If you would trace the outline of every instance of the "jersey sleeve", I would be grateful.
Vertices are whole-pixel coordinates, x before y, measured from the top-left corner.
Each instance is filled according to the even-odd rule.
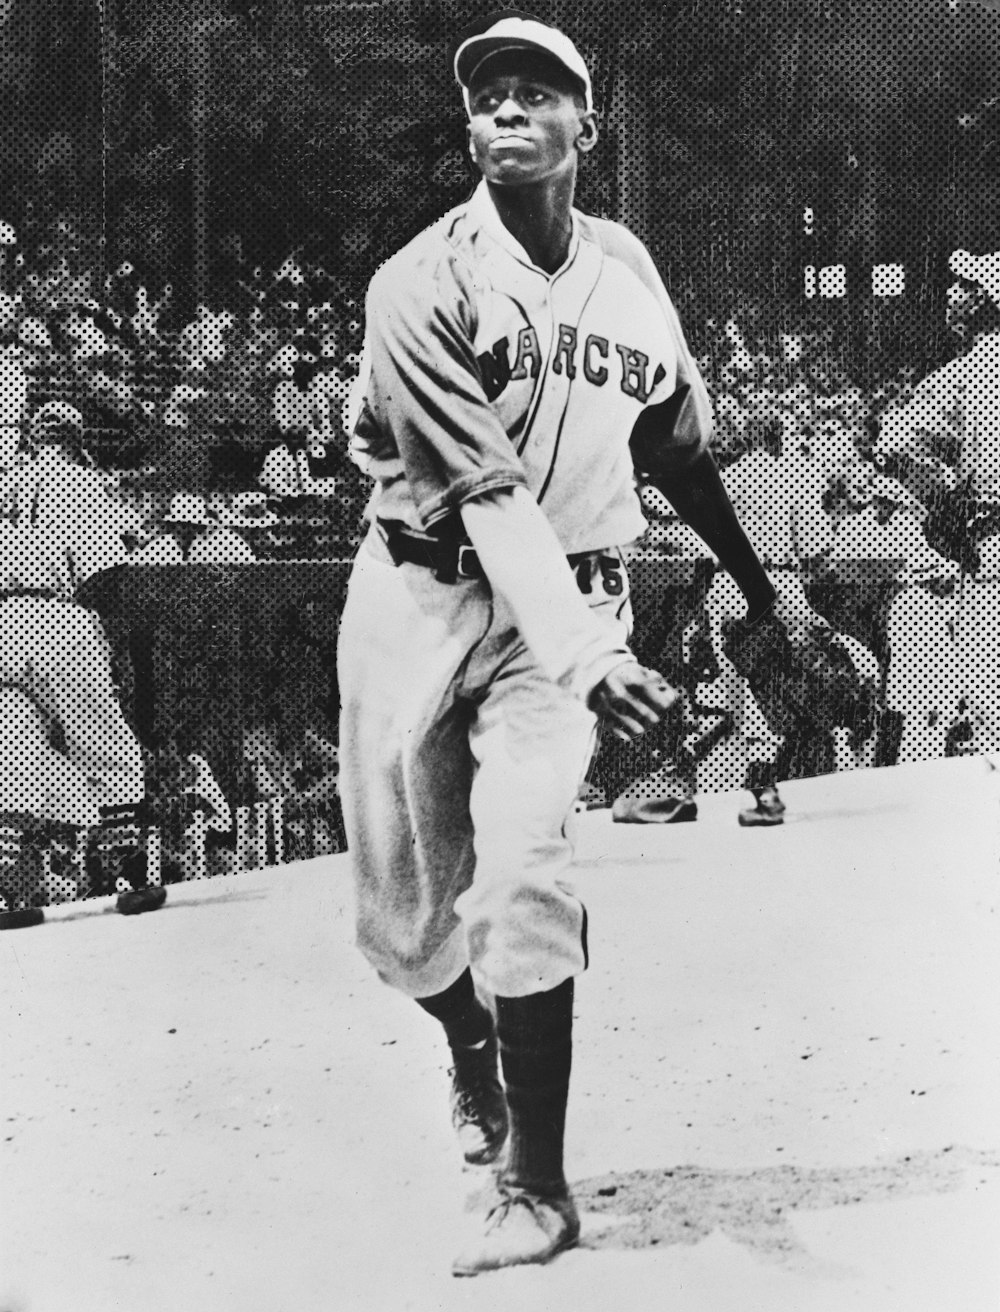
[[[525,484],[525,473],[504,429],[487,400],[472,340],[473,307],[468,289],[471,274],[451,251],[436,258],[428,254],[383,266],[370,285],[366,303],[365,361],[356,405],[352,454],[364,470],[377,476],[380,467],[397,455],[421,521],[428,528],[483,492]]]
[[[706,386],[688,345],[676,310],[652,258],[642,243],[624,228],[617,224],[606,227],[605,239],[609,244],[608,254],[626,264],[656,301],[662,315],[665,353],[672,353],[676,361],[676,372],[673,379],[667,376],[653,388],[636,428],[631,444],[634,462],[641,472],[659,476],[690,463],[710,445],[714,425],[712,403]]]

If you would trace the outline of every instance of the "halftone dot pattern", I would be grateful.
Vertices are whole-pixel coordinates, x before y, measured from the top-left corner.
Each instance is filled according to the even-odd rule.
[[[350,390],[360,366],[366,286],[378,265],[472,189],[465,115],[449,62],[457,32],[487,9],[450,0],[317,4],[296,0],[0,0],[0,155],[0,706],[5,738],[0,769],[0,894],[14,917],[59,900],[136,889],[343,849],[338,785],[336,627],[371,485],[347,456]],[[651,529],[630,552],[636,654],[683,691],[674,713],[637,748],[603,742],[581,804],[618,806],[626,818],[689,817],[697,792],[779,785],[784,778],[997,748],[1000,738],[1000,12],[993,0],[804,0],[672,0],[667,4],[546,1],[532,11],[570,34],[590,66],[600,138],[579,172],[578,208],[626,224],[650,249],[715,404],[714,453],[742,522],[780,590],[799,589],[832,626],[857,678],[857,695],[791,734],[775,735],[721,651],[719,626],[742,611],[740,598],[652,485],[640,489]]]

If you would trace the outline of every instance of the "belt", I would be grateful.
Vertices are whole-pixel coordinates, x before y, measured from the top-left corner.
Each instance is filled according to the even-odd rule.
[[[400,522],[378,520],[377,524],[395,565],[409,563],[432,569],[439,581],[452,583],[459,579],[483,579],[485,574],[477,553],[469,541],[449,538],[436,538],[419,535]],[[592,553],[572,553],[566,557],[571,568],[575,568]]]

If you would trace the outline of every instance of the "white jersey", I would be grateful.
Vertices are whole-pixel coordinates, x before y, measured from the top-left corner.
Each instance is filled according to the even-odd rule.
[[[955,466],[960,476],[973,478],[979,492],[1000,493],[1000,331],[980,336],[969,351],[930,374],[918,385],[910,402],[887,420],[877,449],[931,456]]]
[[[365,352],[350,411],[353,459],[378,484],[370,514],[425,530],[459,511],[465,501],[495,489],[524,485],[535,495],[566,552],[589,551],[635,541],[647,528],[637,493],[629,436],[644,407],[667,400],[686,385],[685,402],[674,425],[665,424],[661,444],[682,464],[705,448],[711,435],[711,406],[667,292],[645,247],[622,226],[573,211],[571,244],[565,264],[552,276],[537,267],[502,223],[484,182],[469,203],[453,210],[382,266],[368,290]]]
[[[817,468],[810,462],[795,456],[774,457],[764,452],[754,452],[743,457],[723,471],[722,479],[740,520],[758,555],[769,568],[792,568],[801,559],[819,555],[830,546],[831,524],[822,508],[822,492]]]
[[[54,448],[44,448],[34,459],[26,459],[5,473],[0,484],[0,593],[42,591],[70,600],[81,584],[94,574],[125,562],[129,558],[121,534],[129,527],[126,509],[110,497],[105,481],[98,472],[75,465]]]

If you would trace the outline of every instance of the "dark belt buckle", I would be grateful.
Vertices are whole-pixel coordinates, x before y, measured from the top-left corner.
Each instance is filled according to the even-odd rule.
[[[470,579],[482,577],[482,571],[477,553],[473,547],[468,545],[460,545],[458,549],[457,566],[457,573],[459,577]]]
[[[398,535],[378,521],[377,528],[379,535],[387,549],[395,567],[399,568],[404,561],[398,545]]]

